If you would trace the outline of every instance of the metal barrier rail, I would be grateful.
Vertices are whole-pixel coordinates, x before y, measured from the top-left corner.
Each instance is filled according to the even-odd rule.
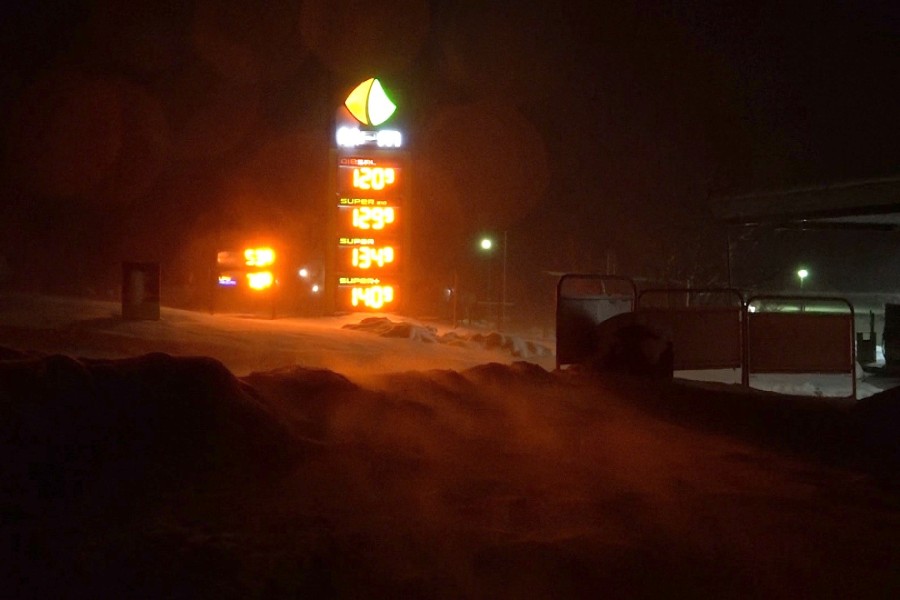
[[[758,295],[745,300],[736,288],[648,289],[638,293],[633,280],[620,276],[596,274],[566,274],[561,277],[557,285],[556,328],[557,339],[556,368],[589,358],[595,351],[594,331],[601,322],[623,312],[635,312],[640,323],[663,330],[671,336],[676,370],[742,368],[741,384],[749,389],[751,373],[777,373],[800,374],[809,373],[848,374],[851,379],[851,394],[854,399],[857,393],[855,365],[855,315],[853,305],[846,298],[826,296]],[[703,294],[727,296],[732,303],[692,305],[689,298]],[[782,307],[798,307],[792,312],[763,310],[754,312],[751,307],[767,301]],[[839,304],[841,313],[825,312],[814,305]],[[665,306],[653,306],[648,300],[654,295],[668,297]],[[684,295],[685,305],[672,307],[669,298]],[[621,294],[609,294],[607,283],[619,284]]]
[[[593,329],[596,325],[611,317],[624,312],[633,312],[637,296],[637,289],[633,280],[626,277],[604,274],[580,274],[575,273],[563,275],[557,283],[556,298],[556,369],[562,365],[576,363],[589,357],[594,351]],[[610,286],[620,293],[610,293]]]
[[[696,370],[730,368],[743,368],[743,323],[745,319],[743,298],[739,290],[732,288],[669,288],[643,290],[638,296],[635,310],[641,323],[666,332],[670,337],[673,348],[674,370]],[[703,294],[718,296],[732,301],[726,304],[691,305],[690,297]],[[667,301],[665,306],[648,305],[647,299],[653,296],[665,297]],[[671,299],[682,296],[686,299],[683,306],[672,306]]]
[[[746,306],[746,325],[743,386],[749,387],[749,376],[755,373],[786,373],[791,374],[814,373],[834,374],[847,373],[851,379],[851,395],[855,400],[857,391],[855,357],[855,315],[852,303],[842,297],[816,296],[758,295],[748,299]],[[750,307],[758,302],[774,302],[783,307],[785,303],[791,303],[788,307],[797,307],[797,311],[751,311]],[[847,312],[836,313],[817,310],[807,310],[810,304],[832,303],[846,308]]]

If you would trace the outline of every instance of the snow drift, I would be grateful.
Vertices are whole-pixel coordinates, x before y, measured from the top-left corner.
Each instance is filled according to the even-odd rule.
[[[888,392],[850,411],[811,403],[806,399],[779,398],[779,402],[727,388],[642,383],[625,377],[600,377],[576,370],[552,373],[531,363],[485,364],[471,368],[377,373],[351,379],[331,370],[293,366],[235,377],[215,359],[154,354],[121,360],[80,359],[7,350],[0,352],[4,538],[10,540],[13,559],[3,563],[3,590],[15,597],[175,597],[264,598],[315,597],[532,597],[763,596],[768,597],[889,595],[900,590],[896,541],[900,526],[897,498],[897,394]]]
[[[545,346],[517,336],[494,332],[487,333],[458,331],[454,330],[439,334],[436,328],[406,321],[395,322],[386,317],[367,317],[356,323],[344,324],[343,329],[366,331],[386,338],[399,338],[428,343],[438,343],[465,347],[472,344],[480,345],[486,349],[500,349],[508,352],[514,357],[521,359],[533,359],[553,356],[551,350]]]

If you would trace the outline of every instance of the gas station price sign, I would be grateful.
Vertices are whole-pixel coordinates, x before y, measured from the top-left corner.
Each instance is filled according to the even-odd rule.
[[[338,265],[343,269],[349,272],[388,273],[394,274],[401,269],[402,265],[401,257],[398,251],[399,245],[396,241],[385,239],[346,237],[341,237],[339,243]]]
[[[372,197],[382,197],[389,196],[399,200],[403,185],[403,169],[393,161],[376,160],[372,158],[356,157],[339,158],[338,177],[338,190],[341,195]]]
[[[337,114],[336,148],[333,152],[332,198],[336,200],[332,207],[329,260],[335,302],[337,310],[391,310],[398,306],[408,260],[407,256],[410,224],[407,219],[409,182],[408,155],[400,147],[402,136],[397,130],[379,129],[380,125],[389,119],[396,108],[377,79],[369,79],[357,86]]]
[[[338,220],[341,233],[346,234],[360,234],[366,232],[372,233],[377,232],[387,233],[395,231],[398,227],[401,213],[399,208],[388,206],[338,206]]]
[[[345,308],[356,310],[382,310],[390,308],[397,299],[398,275],[402,272],[404,261],[402,208],[391,205],[391,200],[367,198],[339,198],[337,213],[338,246],[335,266],[339,275],[338,288],[338,303]]]
[[[397,288],[396,283],[386,281],[377,277],[355,277],[345,276],[340,278],[338,296],[340,305],[354,309],[361,310],[367,309],[378,310],[389,307],[394,302]]]

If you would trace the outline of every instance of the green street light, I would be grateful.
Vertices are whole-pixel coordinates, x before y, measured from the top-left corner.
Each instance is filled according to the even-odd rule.
[[[802,268],[797,271],[797,275],[800,281],[800,287],[802,290],[805,279],[809,276],[809,272],[806,268]]]
[[[480,246],[483,250],[487,251],[491,249],[493,245],[492,239],[488,238],[483,238],[480,242]]]

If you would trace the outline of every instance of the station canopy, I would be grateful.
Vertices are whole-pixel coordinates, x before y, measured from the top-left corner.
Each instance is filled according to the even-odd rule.
[[[849,182],[810,187],[796,188],[730,196],[717,196],[712,199],[712,209],[718,219],[729,224],[750,226],[757,225],[770,225],[775,227],[809,229],[868,229],[893,231],[900,230],[900,177],[894,177]]]

